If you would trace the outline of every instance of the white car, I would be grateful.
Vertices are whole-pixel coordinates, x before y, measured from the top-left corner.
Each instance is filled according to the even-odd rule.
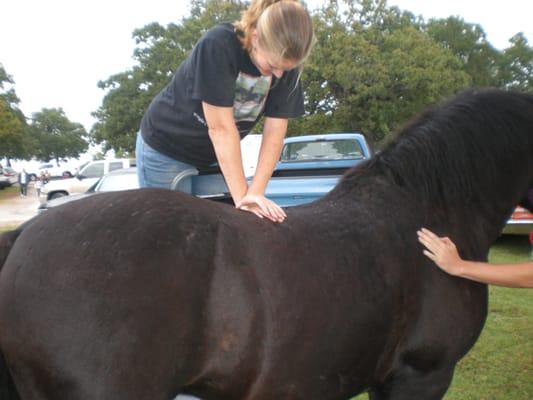
[[[53,180],[45,184],[41,190],[40,197],[41,203],[56,198],[66,196],[77,193],[84,193],[100,179],[104,175],[117,169],[128,168],[135,165],[135,160],[129,159],[112,159],[110,160],[100,160],[90,162],[83,166],[79,172],[75,177],[66,179]]]
[[[51,177],[72,177],[73,175],[66,165],[62,165],[58,166],[51,163],[46,163],[40,165],[35,175],[38,177],[43,174],[48,175]]]
[[[138,179],[135,167],[116,170],[107,174],[102,177],[85,193],[75,194],[69,196],[65,196],[49,200],[39,205],[38,210],[39,213],[58,206],[97,194],[105,192],[127,190],[140,188],[139,187]]]
[[[3,189],[12,185],[18,182],[18,173],[10,167],[2,167],[4,168],[0,168],[0,189]]]

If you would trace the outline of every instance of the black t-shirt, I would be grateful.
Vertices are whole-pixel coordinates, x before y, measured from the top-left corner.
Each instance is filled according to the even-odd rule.
[[[216,162],[216,156],[208,132],[201,101],[217,106],[233,108],[234,116],[241,139],[250,132],[262,115],[278,118],[290,118],[302,115],[304,111],[302,90],[298,78],[298,70],[286,71],[281,78],[262,76],[250,59],[247,51],[243,49],[232,24],[222,24],[211,29],[201,38],[188,57],[177,70],[171,81],[153,100],[144,115],[141,124],[143,139],[154,149],[174,159],[199,167],[203,167]]]

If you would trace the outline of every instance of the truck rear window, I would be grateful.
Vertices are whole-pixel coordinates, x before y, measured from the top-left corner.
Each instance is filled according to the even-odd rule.
[[[358,141],[354,140],[347,140],[342,139],[338,140],[327,140],[292,143],[286,143],[283,148],[280,160],[284,162],[314,161],[333,160],[364,159],[363,152]]]

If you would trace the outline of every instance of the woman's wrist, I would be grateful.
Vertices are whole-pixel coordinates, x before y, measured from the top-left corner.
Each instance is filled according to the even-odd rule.
[[[245,196],[260,197],[264,197],[264,193],[256,192],[252,191],[248,191]]]
[[[255,186],[253,181],[249,186],[247,191],[246,194],[247,195],[262,196],[264,196],[265,192],[265,188],[261,188],[256,185]]]
[[[231,196],[233,200],[234,204],[238,204],[247,194],[247,192],[243,192],[239,191],[240,192],[235,194],[231,193]]]
[[[452,265],[449,271],[450,274],[455,276],[464,278],[466,275],[468,268],[468,261],[463,260],[459,259]]]

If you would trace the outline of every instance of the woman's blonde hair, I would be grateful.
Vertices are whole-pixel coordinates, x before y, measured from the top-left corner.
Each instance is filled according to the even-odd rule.
[[[244,48],[250,52],[253,46],[252,41],[252,32],[256,29],[260,47],[271,54],[279,55],[282,59],[296,62],[300,65],[307,58],[314,42],[314,35],[312,21],[308,12],[302,4],[296,0],[252,0],[250,6],[242,13],[241,20],[235,23],[235,27],[241,34],[241,42]]]

